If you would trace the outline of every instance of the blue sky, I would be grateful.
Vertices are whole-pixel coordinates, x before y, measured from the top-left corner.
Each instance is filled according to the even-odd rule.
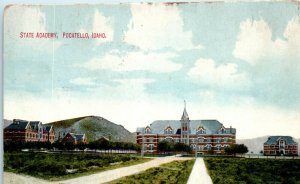
[[[45,122],[86,115],[97,115],[102,116],[132,131],[137,127],[146,125],[157,119],[179,119],[183,109],[183,100],[187,101],[188,112],[191,119],[217,119],[226,125],[238,128],[238,137],[245,138],[275,134],[281,134],[299,137],[300,124],[300,19],[298,7],[294,3],[274,2],[262,2],[258,3],[195,3],[166,5],[162,4],[142,4],[59,6],[11,6],[5,11],[4,30],[4,118],[11,119],[16,118],[41,120]],[[63,32],[105,32],[107,39],[62,39]],[[19,32],[58,32],[58,39],[53,40],[31,39],[19,39]]]

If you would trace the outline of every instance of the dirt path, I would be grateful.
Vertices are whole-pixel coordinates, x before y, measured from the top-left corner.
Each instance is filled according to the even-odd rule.
[[[213,184],[211,179],[207,172],[204,162],[203,158],[197,158],[195,162],[191,173],[188,180],[187,184]]]
[[[162,164],[177,160],[183,160],[192,159],[190,158],[185,158],[179,157],[172,156],[168,157],[156,158],[148,162],[131,166],[119,168],[118,169],[110,170],[87,176],[84,176],[72,179],[55,182],[50,182],[32,177],[29,176],[19,175],[12,173],[4,172],[4,184],[50,184],[48,183],[55,184],[96,184],[108,182],[122,177],[138,173],[146,170],[153,167],[156,167]]]

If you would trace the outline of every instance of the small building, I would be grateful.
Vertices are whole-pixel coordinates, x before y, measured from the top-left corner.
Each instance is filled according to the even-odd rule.
[[[290,136],[270,136],[266,142],[264,144],[264,155],[286,155],[297,156],[298,154],[298,143],[294,141],[292,137]]]
[[[17,119],[13,119],[13,123],[8,126],[4,129],[4,141],[10,141],[29,142],[46,142],[48,141],[52,143],[46,136],[44,137],[44,127],[46,127],[49,125],[43,125],[42,122],[38,121],[30,121]],[[51,133],[52,138],[55,139],[55,135]],[[51,131],[54,132],[54,128],[51,128]]]
[[[54,129],[52,125],[45,125],[43,128],[43,139],[48,141],[49,142],[53,143],[55,140],[55,133]]]
[[[137,143],[143,146],[142,151],[152,153],[157,151],[158,143],[161,141],[166,141],[176,143],[183,143],[190,146],[195,153],[196,151],[200,154],[224,154],[225,148],[231,145],[236,143],[236,129],[231,127],[227,128],[221,123],[217,120],[190,120],[185,106],[180,120],[158,120],[145,127],[137,128],[137,135],[136,139]]]
[[[67,142],[72,142],[74,144],[82,143],[86,144],[87,142],[87,140],[85,134],[81,134],[67,133],[62,140],[62,142],[66,143]]]

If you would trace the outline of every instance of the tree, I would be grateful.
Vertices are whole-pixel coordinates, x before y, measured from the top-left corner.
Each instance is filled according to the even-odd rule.
[[[191,147],[183,143],[176,143],[174,146],[174,150],[180,152],[190,152],[191,151]]]
[[[158,151],[163,152],[169,152],[174,151],[174,143],[169,142],[165,141],[162,141],[158,143],[158,148],[157,146]]]
[[[79,150],[83,150],[87,147],[85,143],[79,142],[76,146]]]
[[[226,148],[225,149],[225,153],[230,154],[235,154],[233,155],[240,154],[244,154],[248,152],[248,148],[243,144],[235,144],[230,146]]]
[[[72,142],[66,142],[64,145],[66,150],[74,150],[75,148],[75,144]]]

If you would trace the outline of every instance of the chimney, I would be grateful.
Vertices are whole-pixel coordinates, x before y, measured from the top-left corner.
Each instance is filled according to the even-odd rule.
[[[232,126],[230,126],[230,133],[232,133]]]

